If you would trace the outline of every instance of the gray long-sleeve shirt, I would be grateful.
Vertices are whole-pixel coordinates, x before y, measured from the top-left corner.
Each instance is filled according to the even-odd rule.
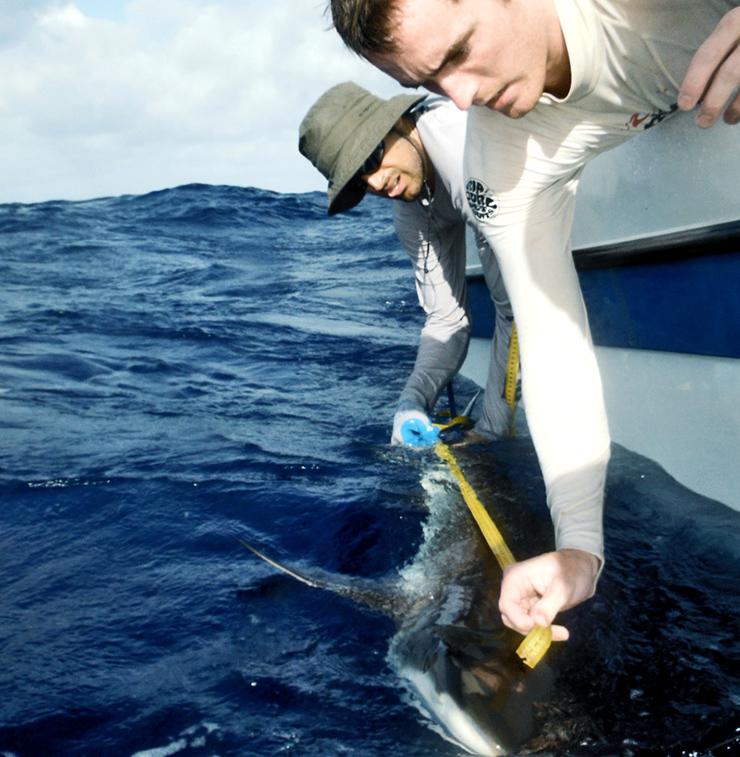
[[[415,365],[400,397],[399,408],[418,408],[430,413],[440,392],[458,371],[466,356],[470,332],[465,273],[466,259],[466,227],[471,219],[465,194],[462,162],[467,116],[445,98],[430,98],[423,103],[416,123],[426,151],[435,169],[435,189],[431,202],[394,203],[394,221],[397,234],[412,262],[419,302],[426,314]],[[489,435],[502,436],[508,432],[511,421],[511,411],[504,398],[505,370],[513,320],[506,292],[495,257],[484,238],[476,232],[476,239],[488,286],[496,307],[496,322],[491,363],[481,418],[476,428]]]

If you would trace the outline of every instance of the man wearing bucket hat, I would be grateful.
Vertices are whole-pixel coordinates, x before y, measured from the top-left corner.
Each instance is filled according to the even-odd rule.
[[[308,112],[300,127],[299,149],[328,179],[328,213],[332,215],[352,208],[369,192],[401,201],[394,204],[394,223],[398,236],[413,263],[419,301],[426,314],[414,368],[401,394],[393,421],[392,442],[417,446],[433,442],[438,432],[428,419],[440,392],[459,370],[467,351],[470,331],[465,274],[465,202],[462,178],[462,154],[467,117],[446,99],[421,95],[398,95],[385,101],[352,82],[344,82],[325,92]],[[505,369],[513,321],[510,305],[493,254],[481,237],[477,246],[496,308],[496,317],[489,378],[476,431],[486,436],[505,436],[509,431],[513,416],[504,396]]]

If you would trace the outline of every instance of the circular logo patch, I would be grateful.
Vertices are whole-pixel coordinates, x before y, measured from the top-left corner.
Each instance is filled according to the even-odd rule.
[[[484,220],[492,218],[498,210],[498,203],[491,192],[485,184],[478,179],[470,178],[466,184],[466,192],[467,200],[472,211],[476,218],[480,220]]]

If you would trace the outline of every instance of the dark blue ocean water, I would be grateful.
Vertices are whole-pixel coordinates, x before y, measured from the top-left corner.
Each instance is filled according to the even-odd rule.
[[[394,402],[412,365],[420,320],[406,260],[393,235],[388,204],[371,199],[342,218],[327,220],[323,195],[282,195],[259,190],[195,185],[135,197],[0,207],[0,752],[18,755],[171,755],[458,755],[408,702],[386,657],[394,622],[367,608],[276,574],[237,543],[243,537],[296,564],[384,580],[412,559],[423,537],[424,494],[419,481],[434,460],[392,449],[387,445]],[[740,593],[739,514],[684,489],[650,461],[616,447],[609,479],[607,521],[608,562],[596,600],[570,613],[574,636],[560,662],[562,733],[549,741],[563,754],[730,754],[738,745]],[[480,453],[498,458],[529,497],[543,497],[534,459],[522,441]]]

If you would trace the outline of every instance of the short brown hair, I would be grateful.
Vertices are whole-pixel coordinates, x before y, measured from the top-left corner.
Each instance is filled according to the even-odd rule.
[[[394,50],[394,42],[391,30],[394,14],[397,9],[397,0],[330,0],[330,8],[334,27],[346,45],[359,55],[365,57],[369,54],[384,54]]]

